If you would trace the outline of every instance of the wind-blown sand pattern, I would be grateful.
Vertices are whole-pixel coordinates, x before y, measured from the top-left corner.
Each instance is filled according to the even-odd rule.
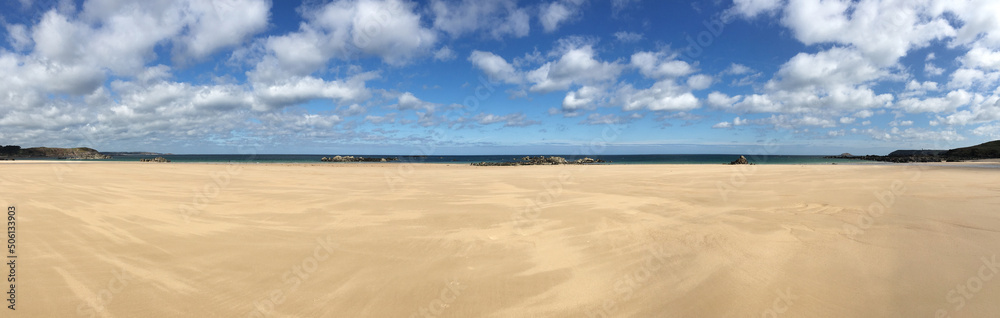
[[[0,201],[18,208],[18,316],[31,317],[214,317],[930,317],[939,311],[952,317],[1000,317],[1000,278],[994,260],[1000,252],[1000,170],[962,167],[894,166],[756,166],[686,165],[486,167],[388,164],[266,165],[98,163],[0,163]]]

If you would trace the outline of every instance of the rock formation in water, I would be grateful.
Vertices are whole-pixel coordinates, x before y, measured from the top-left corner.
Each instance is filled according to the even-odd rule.
[[[584,164],[605,163],[605,161],[600,159],[587,158],[587,157],[571,161],[568,160],[562,157],[553,156],[547,157],[541,156],[535,157],[527,156],[514,161],[496,162],[484,162],[472,163],[473,166],[510,166],[533,165],[556,165],[579,164]]]
[[[399,158],[372,158],[349,156],[338,156],[331,157],[325,157],[321,158],[321,161],[326,162],[384,162],[395,161]]]
[[[171,161],[163,157],[158,157],[154,158],[146,158],[140,159],[140,162],[152,162],[163,163],[167,163],[171,162]]]
[[[731,165],[742,165],[751,164],[753,163],[749,163],[745,156],[743,156],[741,155],[738,159],[729,163]]]

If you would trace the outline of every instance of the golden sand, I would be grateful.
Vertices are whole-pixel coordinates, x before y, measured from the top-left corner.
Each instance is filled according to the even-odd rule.
[[[758,166],[688,165],[477,167],[454,165],[358,164],[296,164],[2,163],[0,167],[0,203],[17,208],[16,311],[5,310],[4,317],[385,317],[937,317],[1000,317],[1000,276],[995,259],[1000,252],[1000,169],[903,165],[780,165]]]

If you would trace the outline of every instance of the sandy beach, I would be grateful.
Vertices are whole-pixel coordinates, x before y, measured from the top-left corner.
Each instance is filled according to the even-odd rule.
[[[34,163],[0,163],[0,204],[16,207],[16,317],[759,317],[1000,317],[1000,169],[954,166],[888,165],[642,165],[479,167],[459,165],[356,164],[274,164]]]

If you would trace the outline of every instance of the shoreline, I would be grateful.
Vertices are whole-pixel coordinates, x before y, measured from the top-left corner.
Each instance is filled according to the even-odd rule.
[[[127,165],[131,164],[155,166],[164,165],[234,165],[285,166],[317,166],[340,167],[387,167],[410,166],[474,166],[469,163],[430,162],[344,162],[340,163],[322,162],[196,162],[171,162],[165,163],[130,161],[67,160],[21,160],[17,161],[0,161],[0,165],[11,164],[100,164]],[[865,161],[858,162],[818,163],[757,163],[751,166],[894,166],[929,166],[952,167],[972,166],[986,168],[1000,168],[1000,159],[982,159],[973,161],[953,162],[922,162],[900,163]],[[725,163],[596,163],[590,164],[536,165],[502,166],[475,166],[481,168],[496,168],[531,167],[535,166],[550,167],[619,166],[726,166],[739,167],[752,165],[733,165]]]

